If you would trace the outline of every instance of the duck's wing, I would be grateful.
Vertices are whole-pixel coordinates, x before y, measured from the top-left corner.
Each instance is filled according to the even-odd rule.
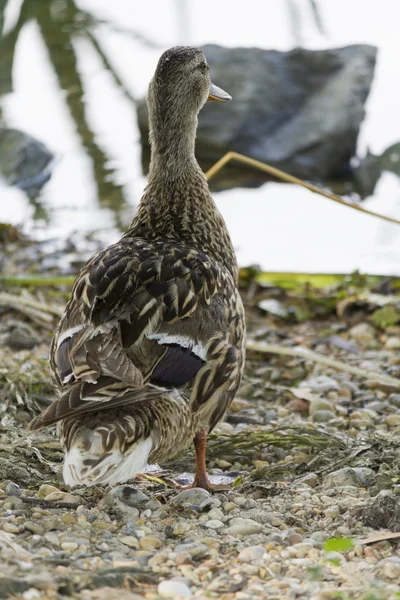
[[[146,398],[150,394],[159,394],[159,390],[145,384],[181,386],[194,377],[204,364],[204,360],[190,351],[175,344],[163,344],[151,335],[162,327],[173,326],[193,315],[200,305],[207,306],[222,287],[229,293],[229,287],[236,288],[228,271],[222,269],[203,252],[173,243],[157,241],[152,243],[130,238],[125,238],[92,257],[74,283],[71,296],[53,341],[51,352],[51,366],[62,395],[45,412],[32,422],[31,428],[36,429],[75,414],[109,407]]]

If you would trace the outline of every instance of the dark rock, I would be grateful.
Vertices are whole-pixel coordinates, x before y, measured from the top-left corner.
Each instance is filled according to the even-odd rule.
[[[17,594],[22,594],[26,591],[32,587],[32,583],[27,580],[12,578],[4,576],[0,580],[0,599],[4,599],[9,598]]]
[[[364,525],[377,529],[389,529],[395,532],[400,531],[400,499],[392,494],[382,492],[377,495],[372,504],[364,509],[361,514],[361,519]]]
[[[0,173],[7,182],[9,184],[24,190],[31,194],[37,193],[44,184],[49,180],[54,164],[54,155],[47,149],[45,145],[31,136],[19,130],[1,127],[0,130]]]
[[[5,491],[6,491],[7,496],[13,496],[18,497],[21,495],[22,491],[20,487],[12,481],[8,483],[8,484]]]
[[[122,485],[112,489],[110,495],[116,498],[128,506],[136,508],[145,504],[149,499],[149,497],[138,489],[130,485]]]
[[[227,151],[236,151],[273,165],[301,178],[323,180],[348,177],[351,172],[350,161],[355,154],[358,134],[365,113],[364,106],[373,78],[377,49],[369,45],[353,45],[341,48],[314,51],[299,48],[288,52],[250,48],[225,48],[215,45],[207,45],[202,48],[209,60],[213,81],[233,96],[233,101],[223,106],[206,105],[200,114],[196,149],[198,157],[213,163]],[[144,100],[138,106],[138,117],[142,140],[147,141],[147,110]]]
[[[33,334],[31,330],[24,327],[16,327],[11,331],[6,340],[7,345],[14,350],[31,349],[39,343],[38,338]]]

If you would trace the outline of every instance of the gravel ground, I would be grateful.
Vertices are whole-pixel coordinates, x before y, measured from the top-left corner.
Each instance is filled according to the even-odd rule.
[[[208,464],[219,491],[211,493],[196,489],[179,492],[167,484],[172,479],[184,482],[193,468],[192,450],[132,483],[114,488],[66,489],[60,477],[62,455],[53,429],[28,436],[25,425],[34,413],[49,401],[52,393],[47,366],[48,343],[57,318],[10,306],[3,302],[0,322],[0,598],[118,600],[181,598],[251,600],[255,598],[325,600],[335,599],[392,600],[400,598],[400,388],[370,376],[366,379],[304,358],[249,351],[243,386],[227,417],[209,439]],[[304,347],[362,369],[398,377],[400,370],[400,327],[396,323],[381,327],[373,326],[376,298],[361,302],[359,285],[318,296],[325,301],[323,315],[313,296],[249,284],[243,290],[251,338],[286,348]],[[62,287],[33,293],[27,298],[43,305],[61,308],[66,298]],[[305,318],[292,318],[291,305],[308,309]],[[26,300],[28,292],[8,287],[7,292]],[[394,291],[385,289],[386,297]]]

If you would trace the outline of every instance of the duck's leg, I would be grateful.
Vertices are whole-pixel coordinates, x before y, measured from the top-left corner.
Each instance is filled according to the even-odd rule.
[[[213,487],[208,478],[206,470],[206,463],[205,459],[206,455],[206,440],[207,434],[205,428],[201,428],[194,436],[193,441],[195,449],[196,461],[196,467],[195,476],[193,484],[185,485],[178,484],[178,483],[171,479],[163,478],[176,489],[183,491],[193,488],[202,488],[210,491]]]
[[[196,488],[202,488],[207,490],[211,488],[212,486],[208,478],[206,468],[206,442],[207,434],[204,426],[200,431],[196,433],[193,441],[195,449],[196,459],[196,470],[194,482],[191,487]]]

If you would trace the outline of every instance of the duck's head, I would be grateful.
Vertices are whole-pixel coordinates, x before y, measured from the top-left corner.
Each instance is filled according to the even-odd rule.
[[[148,101],[150,121],[155,118],[173,126],[175,121],[185,121],[185,117],[194,119],[207,100],[213,101],[226,102],[231,100],[231,96],[223,90],[212,83],[207,59],[202,51],[196,48],[179,46],[167,50],[160,58],[154,75],[149,87]]]

